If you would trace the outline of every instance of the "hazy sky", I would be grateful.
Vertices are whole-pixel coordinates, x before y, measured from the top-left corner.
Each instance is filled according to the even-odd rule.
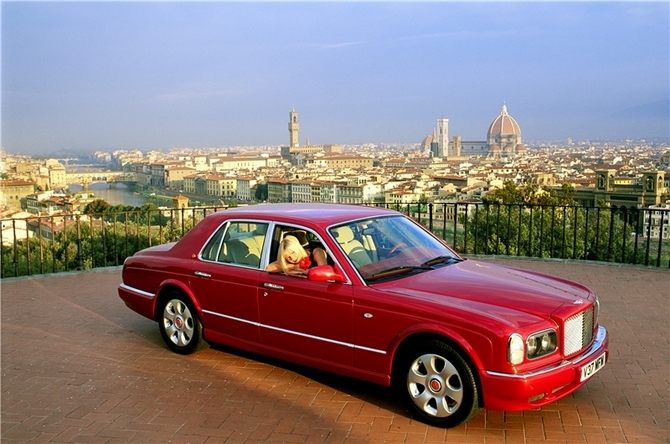
[[[338,2],[334,3],[240,2],[2,2],[2,144],[7,151],[34,154],[61,150],[166,149],[173,147],[209,147],[288,144],[288,116],[293,107],[299,114],[301,144],[340,144],[418,142],[432,133],[437,118],[448,117],[450,137],[458,134],[465,140],[484,140],[489,126],[504,104],[520,125],[524,141],[582,139],[669,138],[670,7],[668,2],[428,2],[424,3]]]

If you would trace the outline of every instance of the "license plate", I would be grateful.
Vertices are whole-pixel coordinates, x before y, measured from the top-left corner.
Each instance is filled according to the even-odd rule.
[[[594,360],[587,364],[581,367],[581,373],[580,382],[584,381],[592,376],[602,368],[605,364],[605,353],[604,353],[598,357]]]

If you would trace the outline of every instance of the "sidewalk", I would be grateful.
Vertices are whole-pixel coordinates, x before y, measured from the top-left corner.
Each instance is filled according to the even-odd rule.
[[[550,273],[580,282],[597,291],[601,301],[601,322],[610,333],[611,360],[587,385],[565,399],[538,410],[510,413],[484,410],[468,424],[449,430],[434,428],[412,419],[407,409],[383,388],[224,348],[207,348],[186,357],[172,353],[164,345],[156,324],[127,309],[115,292],[120,280],[120,268],[5,280],[1,282],[2,443],[237,443],[274,442],[345,443],[368,442],[529,443],[669,443],[670,395],[670,270],[572,262],[495,259],[489,261]]]

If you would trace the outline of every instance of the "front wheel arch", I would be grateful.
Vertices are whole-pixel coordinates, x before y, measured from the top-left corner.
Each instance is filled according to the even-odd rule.
[[[414,415],[424,422],[435,426],[448,428],[455,427],[466,422],[475,417],[484,406],[482,388],[477,367],[473,363],[472,358],[455,342],[438,334],[424,333],[407,338],[397,349],[393,361],[393,370],[391,379],[392,387],[404,400]],[[459,385],[463,384],[460,391],[462,396],[459,400],[456,409],[450,411],[446,404],[450,397],[442,393],[432,393],[428,387],[430,376],[426,376],[423,381],[419,381],[426,372],[417,370],[417,362],[421,362],[421,358],[436,357],[436,361],[453,370]],[[426,397],[431,399],[434,410],[424,404]],[[437,406],[442,400],[446,408]],[[446,380],[441,383],[445,384]]]
[[[437,340],[442,341],[451,347],[459,353],[467,363],[473,371],[473,375],[477,384],[481,392],[481,382],[479,372],[479,368],[468,352],[456,341],[442,334],[436,333],[425,332],[423,333],[416,333],[403,339],[401,343],[397,345],[392,362],[391,386],[395,385],[398,376],[397,372],[399,360],[407,350],[410,350],[418,345],[417,344],[432,340]],[[479,401],[479,407],[484,409],[484,397],[480,392]]]

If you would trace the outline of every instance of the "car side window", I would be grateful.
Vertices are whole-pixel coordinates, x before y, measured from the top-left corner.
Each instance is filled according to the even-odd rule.
[[[207,244],[203,250],[201,256],[202,260],[216,261],[218,254],[220,250],[221,241],[227,224],[223,224],[212,237]]]
[[[267,233],[268,224],[255,222],[236,221],[230,223],[224,237],[217,259],[220,262],[249,266],[258,268],[260,265],[260,260]]]

